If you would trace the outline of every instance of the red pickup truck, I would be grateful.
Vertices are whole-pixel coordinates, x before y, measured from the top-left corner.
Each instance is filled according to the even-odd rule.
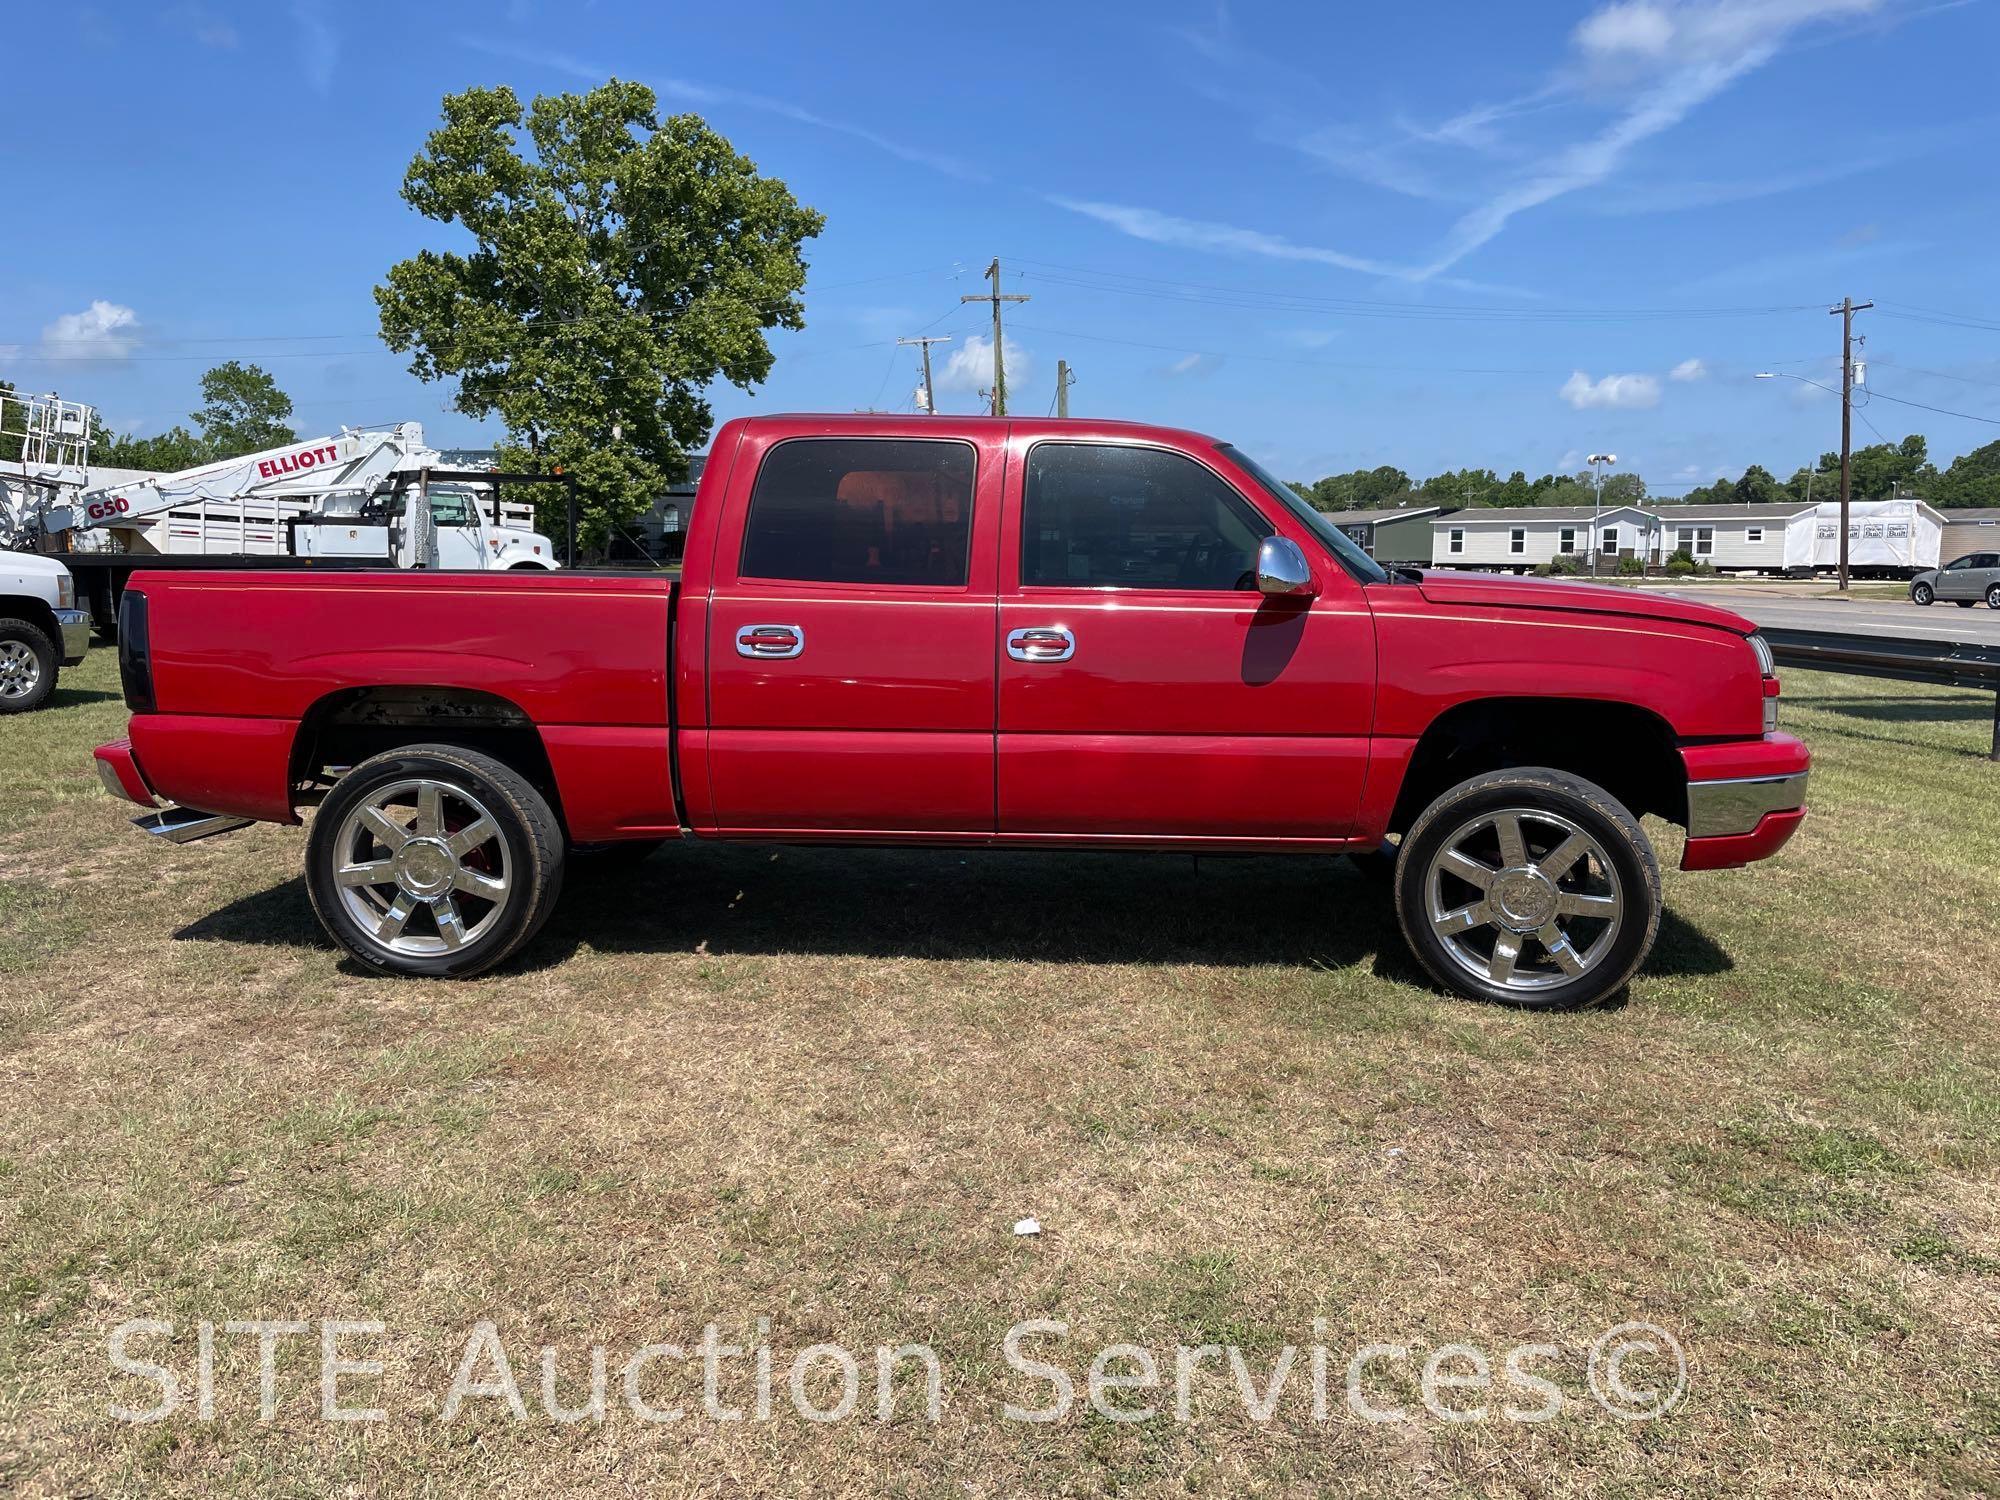
[[[1641,814],[1686,826],[1684,869],[1732,867],[1773,854],[1801,822],[1809,754],[1775,727],[1778,680],[1751,623],[1726,611],[1628,590],[1383,567],[1234,446],[1183,431],[1127,423],[869,416],[775,416],[725,424],[699,487],[681,578],[620,573],[138,573],[124,596],[119,645],[131,736],[95,752],[107,788],[154,810],[140,824],[179,840],[316,809],[305,852],[309,896],[328,933],[369,969],[410,975],[471,976],[513,954],[550,916],[569,856],[686,837],[786,842],[1322,854],[1395,849],[1395,901],[1410,946],[1436,980],[1465,995],[1527,1005],[1581,1004],[1619,989],[1645,958],[1658,926],[1662,882]]]

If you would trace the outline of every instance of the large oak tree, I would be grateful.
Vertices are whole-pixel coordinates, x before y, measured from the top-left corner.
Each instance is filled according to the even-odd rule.
[[[401,194],[423,216],[460,227],[471,243],[463,249],[426,250],[393,266],[376,292],[383,338],[422,380],[458,379],[457,409],[473,416],[499,415],[507,427],[502,463],[534,470],[559,465],[579,478],[585,543],[597,549],[687,470],[687,455],[706,441],[714,418],[705,391],[717,379],[748,389],[767,377],[773,362],[765,330],[802,327],[803,245],[825,222],[692,113],[659,118],[651,89],[615,79],[590,91],[538,97],[525,109],[510,88],[475,88],[443,99],[443,123],[409,167]]]

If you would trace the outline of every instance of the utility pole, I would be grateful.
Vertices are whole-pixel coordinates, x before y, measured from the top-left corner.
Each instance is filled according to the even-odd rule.
[[[950,342],[950,336],[899,337],[896,341],[899,346],[917,345],[921,352],[925,414],[936,415],[929,346],[934,343]]]
[[[1872,308],[1872,302],[1855,304],[1850,296],[1843,299],[1843,304],[1828,311],[1843,318],[1843,340],[1840,507],[1840,524],[1838,564],[1838,590],[1844,593],[1849,590],[1849,539],[1852,395],[1854,370],[1852,354],[1852,320],[1855,312]]]
[[[1025,294],[1002,294],[1000,264],[996,256],[985,272],[991,283],[991,293],[961,295],[961,303],[989,301],[992,307],[993,333],[994,381],[992,391],[992,416],[1007,415],[1001,304],[1005,302],[1025,302],[1031,299]]]
[[[1064,420],[1069,417],[1068,389],[1073,380],[1073,376],[1065,360],[1058,359],[1057,367],[1056,416]]]

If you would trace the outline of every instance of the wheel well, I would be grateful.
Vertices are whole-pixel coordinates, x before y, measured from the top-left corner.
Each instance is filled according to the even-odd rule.
[[[16,596],[0,595],[0,617],[21,619],[39,628],[57,645],[59,655],[62,638],[52,607],[44,600],[31,595]]]
[[[289,770],[295,802],[315,802],[347,768],[377,754],[415,743],[448,744],[489,754],[514,769],[541,793],[561,821],[563,814],[555,773],[538,731],[524,711],[501,696],[473,690],[423,685],[401,685],[345,689],[322,698],[308,710],[295,737]]]
[[[1423,733],[1407,768],[1390,823],[1391,832],[1405,831],[1442,792],[1475,775],[1519,766],[1540,765],[1576,774],[1601,786],[1637,816],[1650,813],[1684,825],[1686,820],[1686,778],[1675,735],[1665,721],[1647,710],[1631,705],[1591,700],[1516,698],[1481,700],[1456,706],[1440,715]]]

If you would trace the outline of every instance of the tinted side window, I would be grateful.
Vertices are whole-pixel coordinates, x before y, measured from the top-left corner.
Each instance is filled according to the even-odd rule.
[[[1179,454],[1155,449],[1114,445],[1042,443],[1031,449],[1024,482],[1022,581],[1025,585],[1190,590],[1254,590],[1258,546],[1271,529],[1235,491],[1205,467]]]
[[[740,565],[742,576],[790,580],[963,587],[967,577],[975,456],[969,444],[931,440],[814,438],[783,441],[765,455],[751,496]]]

